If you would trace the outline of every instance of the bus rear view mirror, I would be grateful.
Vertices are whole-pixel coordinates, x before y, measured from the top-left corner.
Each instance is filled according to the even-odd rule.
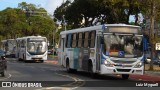
[[[103,43],[104,45],[104,37],[101,37],[100,41],[102,45]]]
[[[148,42],[146,38],[144,38],[143,41],[144,47],[144,51],[147,51],[148,49]]]
[[[1,56],[2,60],[5,60],[5,56]]]

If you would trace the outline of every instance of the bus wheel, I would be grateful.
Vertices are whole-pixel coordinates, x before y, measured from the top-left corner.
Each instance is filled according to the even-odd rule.
[[[45,60],[40,60],[41,63],[45,62],[43,61]]]
[[[30,61],[24,60],[25,63],[28,63]]]
[[[95,79],[96,77],[96,73],[93,72],[93,67],[92,63],[89,63],[89,73],[92,79]]]
[[[122,79],[127,80],[129,78],[129,74],[122,74]]]
[[[2,73],[1,71],[1,76],[4,77],[5,75],[4,70]]]
[[[68,73],[71,73],[72,71],[69,66],[69,60],[67,60],[66,63],[66,68]]]
[[[18,61],[22,61],[22,59],[18,58]]]

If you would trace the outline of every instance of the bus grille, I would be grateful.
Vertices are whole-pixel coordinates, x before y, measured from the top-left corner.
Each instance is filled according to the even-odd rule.
[[[131,64],[135,62],[136,61],[130,61],[118,60],[111,60],[115,63],[119,63],[124,64]]]
[[[117,69],[118,72],[130,72],[131,69]]]
[[[134,65],[123,65],[125,64],[121,65],[115,64],[115,66],[122,67],[132,67]]]
[[[41,58],[31,58],[34,60],[39,59],[43,59]]]

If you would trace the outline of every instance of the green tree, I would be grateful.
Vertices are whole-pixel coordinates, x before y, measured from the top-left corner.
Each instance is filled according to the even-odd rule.
[[[155,49],[155,43],[160,41],[157,40],[160,40],[159,38],[155,36],[155,26],[154,28],[155,24],[156,21],[156,23],[159,22],[160,7],[160,5],[159,7],[160,1],[158,0],[141,0],[141,4],[142,3],[144,8],[141,10],[144,12],[142,12],[145,18],[149,20],[150,21],[150,25],[148,26],[151,26],[147,29],[149,29],[149,42],[151,46],[151,57],[150,70],[153,70],[153,60]]]
[[[51,41],[52,41],[53,33],[56,27],[55,23],[54,22],[51,17],[47,15],[47,11],[44,8],[36,6],[37,5],[32,4],[28,4],[25,2],[21,2],[23,3],[19,3],[18,8],[6,8],[5,10],[1,11],[0,12],[0,36],[4,39],[20,37],[24,36],[39,35],[45,36]],[[26,10],[29,10],[29,13],[28,11],[29,16],[26,15]]]
[[[107,23],[111,24],[114,23],[129,23],[129,16],[131,15],[135,15],[136,19],[135,20],[135,24],[137,24],[138,20],[138,14],[140,13],[141,9],[141,5],[139,1],[137,0],[101,0],[74,0],[72,3],[68,1],[64,3],[59,7],[55,10],[54,14],[55,18],[56,18],[63,23],[63,15],[65,15],[65,19],[66,19],[68,25],[72,27],[70,28],[76,28],[84,26],[90,26],[95,25],[98,23],[102,23],[100,24]],[[83,25],[82,22],[82,21],[84,21]]]

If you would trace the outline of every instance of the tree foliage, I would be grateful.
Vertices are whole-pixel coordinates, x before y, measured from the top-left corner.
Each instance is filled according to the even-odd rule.
[[[52,38],[53,36],[53,31],[57,29],[56,28],[55,23],[54,23],[52,18],[47,15],[47,11],[44,8],[36,6],[37,5],[32,4],[28,4],[25,2],[23,2],[18,4],[18,8],[6,8],[5,10],[1,11],[0,12],[0,37],[4,39],[20,37],[24,36],[39,35],[45,36],[48,37],[49,40],[53,40],[49,38]],[[28,14],[27,12],[28,9]]]
[[[129,24],[129,19],[130,15],[135,15],[135,24],[138,25],[138,21],[139,17],[138,14],[141,13],[144,8],[143,6],[145,6],[138,0],[75,0],[72,2],[71,2],[68,0],[67,1],[57,8],[54,13],[55,18],[56,18],[60,21],[62,21],[61,25],[62,24],[63,26],[63,15],[64,15],[68,25],[69,26],[72,28],[76,28],[84,26],[90,26],[95,25],[99,23],[101,24],[106,23],[112,24],[113,23],[124,23]]]

